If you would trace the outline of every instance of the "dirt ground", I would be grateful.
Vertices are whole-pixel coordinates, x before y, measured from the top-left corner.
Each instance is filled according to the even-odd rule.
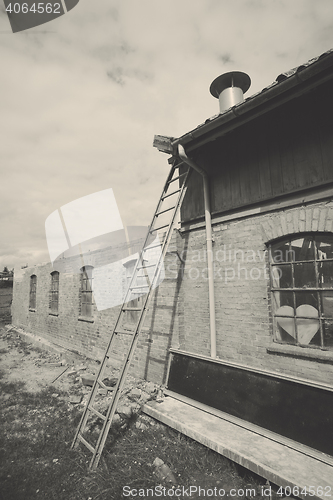
[[[91,390],[84,382],[98,372],[98,362],[66,352],[51,352],[37,346],[11,328],[0,324],[0,500],[118,500],[125,498],[133,499],[147,488],[166,487],[171,497],[176,487],[188,488],[194,485],[209,488],[240,488],[240,494],[233,499],[252,500],[252,496],[246,495],[245,488],[254,487],[256,492],[263,481],[214,452],[141,413],[140,408],[146,401],[159,397],[159,387],[153,383],[128,377],[123,390],[98,469],[90,474],[88,468],[92,453],[81,445],[77,450],[71,450],[71,443]],[[112,392],[101,389],[93,406],[103,414],[109,404]],[[88,419],[87,439],[98,437],[100,427],[97,417]],[[172,480],[163,479],[156,464],[164,462],[169,468]],[[107,369],[105,384],[113,386],[117,379],[117,370]],[[125,486],[132,491],[134,495],[123,494]],[[195,493],[191,498],[200,498]],[[149,497],[160,498],[160,494]],[[178,499],[189,497],[185,494]],[[223,498],[215,495],[211,498]]]
[[[2,325],[0,329],[0,369],[3,373],[2,380],[8,383],[21,383],[26,391],[33,393],[37,393],[49,388],[54,388],[54,395],[74,406],[79,405],[83,407],[88,400],[91,390],[91,384],[87,385],[89,380],[93,380],[99,371],[99,362],[71,352],[65,351],[55,352],[49,349],[47,345],[43,348],[30,341],[29,337],[18,333],[17,329]],[[116,420],[120,419],[119,415],[125,417],[138,410],[143,403],[156,397],[159,387],[152,383],[136,379],[128,375],[119,401]],[[97,409],[105,411],[111,399],[112,393],[99,388],[94,405]],[[120,370],[107,367],[104,374],[104,382],[108,385],[115,385]]]
[[[61,355],[43,350],[26,341],[22,341],[21,337],[10,332],[3,328],[1,332],[0,342],[1,362],[0,368],[4,373],[3,379],[8,382],[24,382],[26,391],[35,393],[51,385],[56,389],[68,391],[73,387],[73,380],[66,376],[60,376],[59,380],[54,380],[65,371],[69,371],[68,365],[65,359],[61,359]]]
[[[38,392],[51,385],[56,389],[69,392],[77,392],[75,389],[81,386],[81,378],[90,375],[95,375],[98,371],[99,363],[96,361],[77,354],[58,349],[58,352],[50,349],[47,344],[41,348],[27,336],[18,333],[19,330],[13,328],[9,325],[0,325],[0,352],[6,356],[1,355],[1,363],[0,367],[5,373],[4,378],[9,382],[24,381],[26,391]],[[113,374],[117,375],[117,370],[108,369],[108,375]],[[90,392],[90,389],[86,389],[82,386],[82,393]]]

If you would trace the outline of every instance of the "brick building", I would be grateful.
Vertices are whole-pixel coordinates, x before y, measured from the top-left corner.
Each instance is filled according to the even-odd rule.
[[[279,77],[272,85],[243,101],[242,94],[249,86],[249,76],[239,72],[224,74],[211,84],[211,93],[220,100],[220,113],[180,138],[156,136],[154,146],[194,169],[181,210],[181,255],[184,260],[179,299],[179,332],[174,337],[167,385],[174,397],[216,409],[255,428],[279,435],[285,444],[289,439],[333,456],[332,412],[333,397],[333,153],[331,112],[333,101],[333,52],[331,51]],[[209,251],[212,257],[213,290],[209,288]],[[241,94],[236,103],[232,101],[237,92]],[[211,223],[212,237],[206,230]]]
[[[182,398],[206,405],[260,429],[328,455],[333,455],[332,414],[333,392],[333,153],[331,107],[333,103],[333,52],[332,51],[280,76],[273,84],[245,100],[231,101],[237,93],[248,88],[248,76],[237,72],[219,78],[210,89],[223,107],[225,94],[229,94],[229,106],[220,109],[220,113],[180,138],[156,136],[154,145],[171,156],[183,168],[187,163],[194,168],[181,210],[181,227],[175,233],[165,261],[165,278],[153,295],[149,312],[132,367],[135,375],[166,384],[171,392]],[[13,310],[13,324],[70,349],[98,358],[106,345],[118,311],[117,307],[98,311],[93,303],[87,315],[81,314],[84,275],[62,272],[55,275],[51,263],[15,273]],[[122,359],[128,338],[118,336],[113,351],[115,362]],[[57,311],[51,301],[58,294]],[[207,232],[207,225],[211,225],[212,238]]]
[[[98,360],[102,358],[120,310],[121,298],[126,288],[134,261],[135,254],[129,257],[123,257],[127,255],[128,245],[121,244],[116,247],[93,251],[83,256],[85,265],[80,272],[73,272],[78,266],[78,257],[56,259],[55,264],[45,263],[21,269],[15,269],[12,311],[12,321],[13,325],[63,348],[79,353]],[[133,375],[160,383],[165,381],[167,366],[166,360],[173,332],[178,322],[176,299],[179,285],[178,270],[179,264],[174,265],[173,253],[176,248],[177,235],[175,233],[165,260],[162,283],[153,293],[149,312],[139,340],[137,351],[132,364]],[[128,311],[124,320],[124,334],[117,336],[111,350],[112,366],[119,366],[124,358],[130,338],[130,333],[136,320],[135,313]],[[114,262],[107,270],[107,287],[94,288],[93,281],[100,277],[102,267],[96,267],[101,262]],[[111,307],[103,304],[105,296],[117,305]],[[131,248],[138,246],[140,241],[132,242]],[[135,304],[142,299],[139,295]],[[178,277],[174,279],[174,269]],[[96,289],[95,298],[92,289]],[[114,263],[115,255],[119,258]],[[90,272],[97,271],[95,275]]]
[[[13,291],[13,272],[9,271],[5,268],[3,272],[0,272],[0,321],[6,322],[11,320],[11,307]]]

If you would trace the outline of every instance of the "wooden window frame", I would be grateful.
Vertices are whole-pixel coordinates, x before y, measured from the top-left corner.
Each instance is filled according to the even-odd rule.
[[[51,282],[50,295],[49,306],[50,310],[50,314],[57,315],[58,315],[59,307],[59,289],[60,273],[57,271],[53,271],[51,274]]]
[[[93,266],[88,266],[81,267],[80,284],[80,310],[79,314],[81,318],[85,318],[90,319],[93,317],[93,303],[94,305],[93,297],[92,276]]]
[[[325,326],[327,327],[329,341],[333,322],[333,315],[331,311],[325,315],[324,299],[333,300],[333,280],[328,285],[323,282],[325,275],[323,270],[325,264],[331,262],[333,267],[333,256],[328,258],[320,255],[319,243],[325,240],[333,245],[333,233],[326,233],[309,232],[289,235],[273,242],[268,245],[268,249],[270,276],[270,287],[273,327],[273,342],[280,344],[317,349],[333,352],[333,343],[326,344],[325,339]],[[317,338],[317,344],[311,344],[312,339],[307,343],[300,342],[298,334],[302,321],[312,320],[316,321],[318,319],[319,327],[313,338],[319,333],[321,339]],[[312,297],[317,306],[318,316],[307,316],[303,314],[297,314],[298,302],[303,295],[307,294]],[[313,252],[313,257],[301,259],[295,258],[295,252],[292,248],[292,242],[303,239],[303,245],[299,253],[301,257],[306,241],[308,245],[306,251]],[[288,297],[287,293],[292,300],[293,316],[289,315],[284,316],[276,313],[281,307],[281,296]],[[294,341],[290,341],[292,337],[278,322],[278,318],[293,318],[294,322],[293,330],[295,334]],[[302,276],[307,268],[315,282],[314,286],[307,286],[307,282],[303,281],[303,286],[296,282],[301,280],[297,275]],[[288,246],[285,260],[277,262],[272,254],[279,247]],[[277,280],[275,275],[279,274],[279,281],[283,273],[283,266],[286,270],[287,280],[291,280],[291,286],[276,286]],[[280,273],[276,272],[273,268],[280,268]],[[279,309],[276,307],[280,301]],[[311,244],[313,248],[309,250]],[[304,301],[304,305],[309,304]]]
[[[30,276],[30,282],[29,301],[29,310],[36,310],[36,302],[37,282],[37,277],[35,274]]]

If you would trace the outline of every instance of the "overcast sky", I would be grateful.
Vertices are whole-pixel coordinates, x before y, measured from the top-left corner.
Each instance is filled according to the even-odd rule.
[[[0,269],[49,261],[45,232],[45,220],[56,209],[76,199],[107,188],[113,188],[123,223],[127,225],[149,225],[169,168],[167,156],[152,147],[154,135],[159,134],[177,137],[191,130],[218,112],[218,101],[209,94],[210,83],[217,75],[234,70],[245,71],[251,76],[252,85],[246,96],[250,96],[273,82],[278,75],[332,48],[333,44],[333,0],[98,0],[80,0],[79,4],[64,16],[36,28],[13,34],[0,0],[1,108],[0,118],[1,156]]]

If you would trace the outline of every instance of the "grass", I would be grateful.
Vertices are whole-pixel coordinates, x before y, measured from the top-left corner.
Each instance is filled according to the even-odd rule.
[[[24,391],[24,383],[7,383],[0,379],[1,408],[0,421],[0,500],[28,500],[32,499],[55,500],[120,500],[123,496],[123,486],[138,490],[155,487],[161,483],[154,471],[153,461],[158,456],[170,467],[177,479],[178,484],[185,487],[198,485],[202,488],[224,488],[227,492],[232,488],[257,488],[263,481],[235,465],[223,457],[192,440],[161,424],[150,425],[147,421],[144,429],[137,428],[133,419],[123,431],[118,427],[114,427],[108,438],[97,472],[88,472],[87,467],[91,458],[91,453],[83,447],[74,451],[70,447],[80,416],[78,408],[72,407],[62,398],[65,394],[54,395],[54,387],[35,394]],[[232,498],[245,498],[244,494]],[[190,498],[200,498],[193,494]],[[151,495],[148,498],[159,498]]]

